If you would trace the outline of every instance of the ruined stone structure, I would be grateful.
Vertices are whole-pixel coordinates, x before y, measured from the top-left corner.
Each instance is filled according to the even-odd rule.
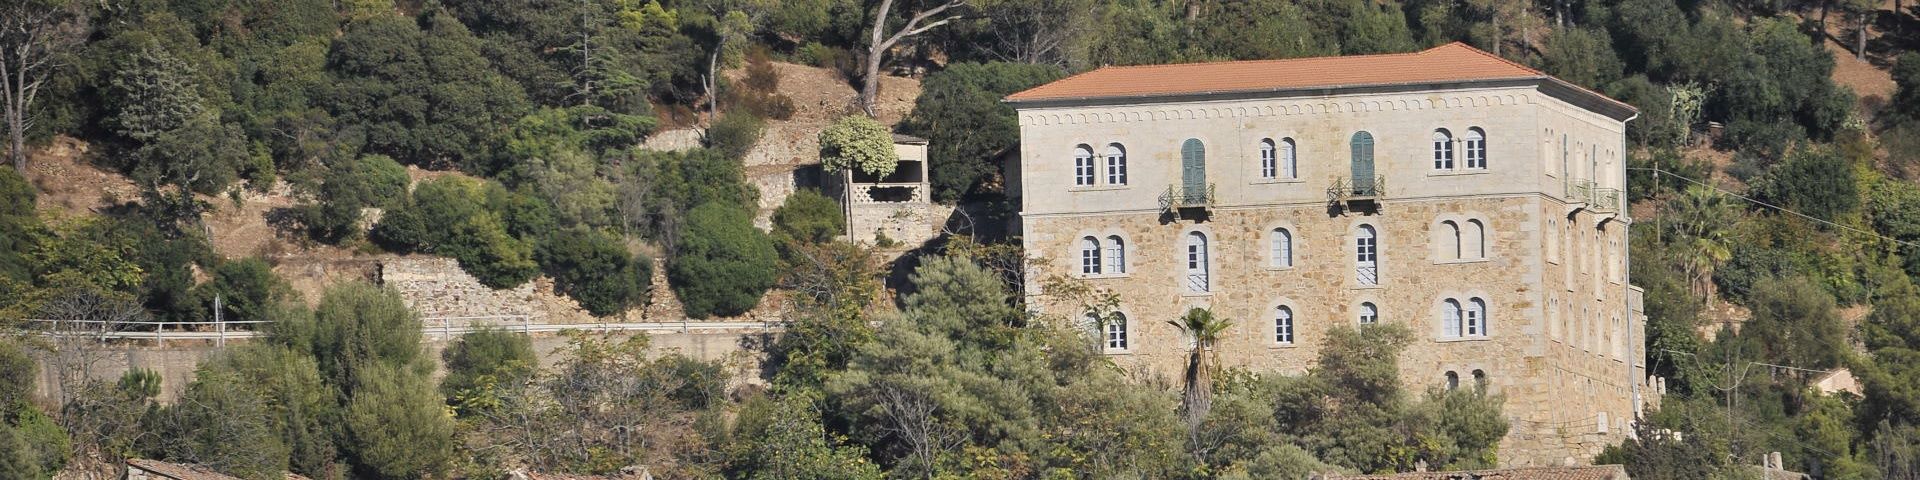
[[[872,245],[887,243],[917,246],[934,237],[934,212],[928,180],[927,140],[896,133],[893,137],[894,149],[899,161],[894,171],[883,177],[868,174],[851,169],[829,173],[826,185],[827,195],[840,201],[847,219],[847,239]]]
[[[1504,395],[1512,430],[1500,448],[1501,463],[1513,466],[1582,463],[1625,436],[1637,411],[1657,398],[1644,369],[1640,291],[1628,283],[1624,127],[1637,113],[1631,106],[1458,43],[1409,54],[1103,68],[1014,94],[1006,100],[1018,110],[1021,138],[1017,191],[1032,306],[1051,313],[1080,317],[1078,303],[1044,296],[1040,286],[1050,277],[1072,277],[1121,296],[1123,321],[1091,326],[1118,363],[1177,379],[1190,341],[1167,321],[1196,306],[1234,322],[1218,346],[1223,363],[1260,372],[1297,374],[1310,367],[1327,332],[1337,326],[1395,323],[1411,327],[1417,338],[1401,357],[1402,379],[1412,388],[1471,388],[1477,383]]]

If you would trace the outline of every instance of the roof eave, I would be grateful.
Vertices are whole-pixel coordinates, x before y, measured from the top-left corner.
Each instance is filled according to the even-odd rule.
[[[1362,84],[1193,92],[1161,94],[1086,96],[1029,99],[1003,98],[1002,102],[1016,109],[1038,108],[1103,106],[1150,103],[1174,103],[1186,101],[1209,101],[1302,96],[1320,96],[1365,93],[1394,93],[1422,90],[1526,86],[1537,86],[1545,93],[1578,106],[1624,122],[1637,114],[1637,109],[1627,104],[1550,76],[1529,76],[1489,79]]]

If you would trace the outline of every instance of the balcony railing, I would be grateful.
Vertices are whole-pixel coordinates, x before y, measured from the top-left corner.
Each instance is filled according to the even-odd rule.
[[[1170,212],[1177,209],[1192,208],[1212,209],[1216,200],[1214,183],[1207,183],[1204,188],[1190,188],[1181,184],[1171,185],[1160,197],[1160,204],[1163,212]]]
[[[1338,177],[1327,190],[1327,194],[1331,202],[1338,203],[1357,201],[1369,201],[1376,200],[1386,195],[1387,189],[1385,176],[1376,176],[1371,178],[1354,178]]]
[[[1621,190],[1612,188],[1594,188],[1590,190],[1589,198],[1587,202],[1593,210],[1600,212],[1615,212],[1620,208],[1621,200]]]
[[[928,201],[922,183],[856,183],[849,186],[851,203],[858,204],[924,203]]]
[[[1614,188],[1600,187],[1594,180],[1575,180],[1566,184],[1566,199],[1571,202],[1587,204],[1587,208],[1601,212],[1615,212],[1621,207],[1621,190]]]

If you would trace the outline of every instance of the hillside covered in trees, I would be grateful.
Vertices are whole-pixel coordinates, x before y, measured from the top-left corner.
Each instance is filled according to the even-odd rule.
[[[0,5],[0,92],[8,169],[0,169],[0,327],[30,329],[27,319],[277,320],[267,335],[201,366],[180,401],[159,405],[152,375],[138,372],[47,403],[30,398],[37,367],[27,352],[49,346],[31,335],[0,340],[0,478],[47,478],[63,467],[137,456],[198,463],[247,478],[500,478],[517,469],[603,475],[641,464],[663,478],[1298,478],[1312,472],[1474,468],[1498,463],[1500,397],[1479,391],[1409,392],[1397,384],[1393,358],[1410,333],[1390,327],[1340,331],[1312,371],[1296,378],[1219,370],[1204,383],[1132,378],[1099,355],[1088,333],[1020,308],[1016,239],[964,234],[930,247],[893,296],[869,247],[833,241],[845,222],[830,199],[806,191],[787,197],[767,232],[753,227],[757,193],[741,164],[768,126],[805,107],[851,116],[825,160],[855,166],[882,76],[920,76],[923,91],[894,130],[930,139],[935,199],[1007,215],[999,164],[1019,142],[1004,95],[1097,66],[1403,52],[1459,40],[1638,106],[1642,116],[1629,124],[1634,282],[1647,288],[1648,363],[1671,389],[1632,440],[1592,461],[1623,464],[1640,479],[1744,478],[1765,452],[1783,452],[1788,467],[1830,479],[1920,479],[1920,130],[1920,17],[1901,1],[1445,0],[13,0]],[[279,233],[318,249],[445,256],[492,288],[519,286],[542,274],[592,315],[612,316],[646,302],[656,254],[691,318],[728,317],[754,308],[770,288],[790,290],[795,314],[753,387],[740,387],[737,368],[653,351],[646,341],[576,335],[559,365],[540,366],[526,338],[494,331],[469,335],[436,360],[419,349],[419,319],[389,290],[347,282],[302,299],[265,259],[223,255],[211,245],[205,218],[262,191],[290,192],[299,202],[272,215]],[[128,181],[133,193],[87,211],[55,211],[36,200],[63,178],[35,164],[62,141],[87,145],[82,161]],[[856,94],[829,105],[795,105],[775,63],[831,69]],[[657,131],[695,129],[699,147],[664,152],[640,147]],[[1811,383],[1840,368],[1860,379],[1862,393],[1820,393]],[[1065,286],[1054,293],[1080,295],[1097,311],[1103,294]],[[1204,333],[1221,320],[1191,316],[1180,325]],[[1195,365],[1208,365],[1204,340],[1194,348]],[[442,173],[416,183],[409,169]]]

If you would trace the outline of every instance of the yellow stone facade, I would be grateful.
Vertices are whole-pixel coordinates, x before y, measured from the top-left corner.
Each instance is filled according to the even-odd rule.
[[[1050,314],[1077,315],[1071,302],[1043,295],[1040,286],[1050,276],[1069,276],[1121,295],[1128,346],[1108,350],[1120,365],[1177,379],[1188,343],[1168,321],[1191,307],[1207,307],[1235,323],[1219,347],[1224,363],[1263,372],[1297,374],[1309,368],[1329,328],[1359,323],[1364,303],[1374,308],[1379,322],[1411,326],[1417,339],[1401,357],[1402,380],[1415,389],[1446,386],[1449,372],[1463,385],[1482,374],[1492,391],[1505,394],[1512,430],[1501,446],[1501,462],[1509,466],[1580,464],[1626,435],[1635,411],[1658,395],[1647,387],[1638,290],[1628,283],[1624,201],[1624,115],[1585,109],[1564,91],[1550,92],[1533,83],[1449,85],[1344,91],[1337,89],[1251,95],[1017,104],[1022,137],[1016,187],[1021,209],[1019,229],[1028,255],[1029,303]],[[1342,198],[1329,188],[1353,182],[1352,139],[1363,130],[1373,138],[1373,169],[1386,186],[1377,198]],[[1183,176],[1191,170],[1189,138],[1204,146],[1204,177],[1212,197],[1191,208],[1164,208],[1163,196],[1185,191]],[[1484,303],[1484,335],[1449,334],[1447,300],[1465,303]],[[1292,144],[1294,176],[1264,166],[1262,144]],[[1195,291],[1187,241],[1192,231],[1205,236],[1204,291]],[[1363,228],[1376,238],[1375,284],[1363,283],[1358,258]],[[1469,130],[1484,134],[1485,168],[1467,168],[1464,138]],[[1447,131],[1453,153],[1452,169],[1434,167],[1434,133]],[[1084,274],[1081,250],[1089,237],[1100,246],[1100,273]],[[1084,185],[1074,157],[1082,147],[1095,153],[1093,184]],[[1292,342],[1277,343],[1275,318],[1282,305],[1292,314]],[[1109,175],[1106,153],[1114,143],[1125,156],[1124,182]],[[1274,230],[1283,228],[1291,240],[1291,262],[1275,260]],[[1462,233],[1455,241],[1454,229],[1476,224],[1483,234]],[[1118,243],[1124,258],[1116,266],[1111,248]]]

